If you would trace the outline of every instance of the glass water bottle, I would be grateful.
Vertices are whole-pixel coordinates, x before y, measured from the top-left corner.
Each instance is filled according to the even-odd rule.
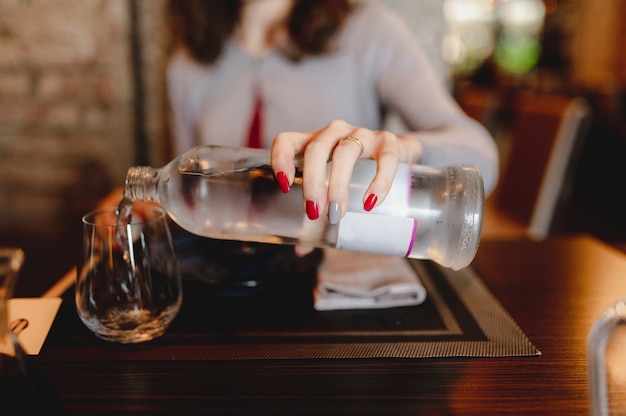
[[[303,207],[301,160],[296,160],[296,177],[290,191],[286,194],[280,190],[270,164],[270,151],[266,149],[235,148],[215,146],[200,146],[185,152],[162,168],[140,166],[129,168],[124,197],[132,201],[151,201],[162,205],[176,223],[189,232],[209,238],[266,243],[298,245],[375,253],[430,260],[457,270],[471,264],[478,247],[482,227],[484,203],[484,188],[479,169],[464,165],[433,167],[421,165],[400,164],[389,194],[381,204],[367,213],[363,208],[363,195],[376,172],[376,161],[359,159],[355,165],[349,190],[350,198],[347,212],[338,224],[330,224],[327,218],[309,220]]]

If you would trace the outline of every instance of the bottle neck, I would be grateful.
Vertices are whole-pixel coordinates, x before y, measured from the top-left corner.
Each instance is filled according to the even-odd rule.
[[[138,166],[136,167],[132,167],[128,170],[125,182],[125,186],[124,197],[133,201],[158,202],[158,196],[157,192],[158,188],[159,169],[143,166]]]

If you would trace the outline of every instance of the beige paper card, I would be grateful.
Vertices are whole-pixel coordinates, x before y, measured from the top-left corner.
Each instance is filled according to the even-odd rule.
[[[14,298],[9,300],[8,307],[9,326],[17,328],[14,331],[18,333],[18,338],[25,352],[30,355],[38,355],[53,323],[62,301],[62,299],[57,297],[47,297],[45,298]]]

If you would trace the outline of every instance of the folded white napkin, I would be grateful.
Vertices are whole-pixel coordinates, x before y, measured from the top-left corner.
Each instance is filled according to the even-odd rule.
[[[426,298],[426,291],[415,272],[410,266],[405,258],[392,256],[336,250],[326,250],[324,260],[320,267],[318,274],[318,282],[314,292],[315,310],[359,309],[388,308],[421,304]]]

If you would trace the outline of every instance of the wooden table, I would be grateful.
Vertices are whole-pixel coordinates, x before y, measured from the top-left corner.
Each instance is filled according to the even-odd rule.
[[[535,242],[525,240],[483,242],[473,265],[491,291],[542,353],[539,357],[485,358],[253,360],[229,361],[193,360],[142,360],[138,361],[99,359],[99,349],[79,336],[63,342],[73,345],[71,357],[56,348],[52,354],[44,348],[35,361],[72,414],[121,414],[138,413],[161,414],[346,414],[475,415],[498,414],[580,415],[589,413],[586,341],[589,330],[595,320],[619,297],[626,294],[626,256],[590,237],[578,236]]]

